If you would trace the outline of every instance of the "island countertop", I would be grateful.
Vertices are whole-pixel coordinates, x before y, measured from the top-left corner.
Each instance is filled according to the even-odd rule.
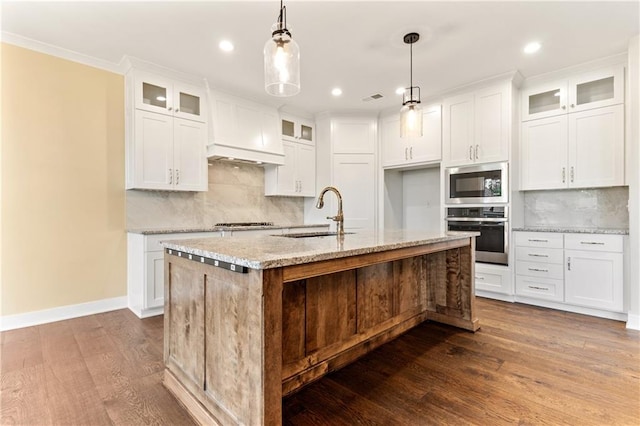
[[[457,240],[478,236],[476,232],[448,232],[444,233],[421,231],[397,230],[385,231],[359,231],[348,233],[342,237],[333,236],[298,238],[292,238],[276,235],[240,236],[236,238],[209,238],[167,241],[161,243],[165,248],[187,254],[194,255],[255,269],[267,269],[341,258],[358,255]]]

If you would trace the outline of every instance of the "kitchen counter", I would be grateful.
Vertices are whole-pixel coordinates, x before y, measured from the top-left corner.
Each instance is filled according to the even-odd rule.
[[[128,229],[127,232],[131,233],[147,235],[160,234],[183,233],[208,232],[231,231],[262,230],[275,229],[289,229],[325,227],[330,227],[329,223],[324,223],[322,224],[309,224],[287,225],[276,225],[254,226],[219,226],[197,227],[162,227],[136,228]]]
[[[629,235],[629,229],[599,228],[585,228],[567,227],[551,226],[541,227],[537,226],[533,227],[528,227],[516,227],[512,228],[512,231],[539,232],[562,233],[575,233],[598,234],[625,235]]]
[[[323,376],[342,367],[426,320],[435,321],[472,331],[480,327],[474,308],[475,233],[437,233],[400,231],[372,232],[359,231],[348,235],[294,239],[281,236],[251,235],[228,238],[210,238],[164,242],[165,249],[164,384],[200,424],[239,425],[279,425],[282,421],[282,397]]]

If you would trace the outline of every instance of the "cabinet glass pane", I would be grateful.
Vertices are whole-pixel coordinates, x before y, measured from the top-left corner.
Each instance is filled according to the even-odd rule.
[[[189,94],[180,92],[180,112],[187,113],[200,116],[200,98]]]
[[[529,114],[533,114],[538,113],[555,110],[560,108],[560,89],[554,89],[554,90],[529,96]]]
[[[284,136],[295,137],[294,130],[295,126],[293,122],[286,120],[282,119],[284,120],[281,120],[282,124],[282,135]]]
[[[162,87],[157,86],[147,83],[143,83],[143,103],[163,108],[166,108],[167,104],[166,93],[167,89]]]
[[[614,98],[614,76],[576,85],[577,101],[578,105]]]
[[[312,141],[312,128],[308,126],[302,125],[301,126],[301,139]]]

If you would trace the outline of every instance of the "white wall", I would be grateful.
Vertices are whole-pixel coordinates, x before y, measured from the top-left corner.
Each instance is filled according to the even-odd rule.
[[[417,230],[440,231],[442,223],[441,217],[440,194],[440,169],[438,167],[406,171],[402,173],[402,207],[403,229]]]
[[[627,107],[627,163],[629,190],[629,254],[627,258],[629,291],[629,319],[626,327],[640,329],[640,170],[640,117],[640,37],[636,36],[631,40],[628,52]]]

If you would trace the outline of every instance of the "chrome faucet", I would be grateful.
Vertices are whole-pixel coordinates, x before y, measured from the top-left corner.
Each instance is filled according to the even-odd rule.
[[[332,186],[324,187],[319,196],[316,204],[316,208],[321,209],[324,205],[323,198],[326,192],[331,191],[335,193],[337,197],[338,201],[338,211],[336,216],[328,216],[327,219],[334,220],[337,224],[337,232],[338,236],[344,236],[344,219],[342,203],[342,197],[338,189]]]

